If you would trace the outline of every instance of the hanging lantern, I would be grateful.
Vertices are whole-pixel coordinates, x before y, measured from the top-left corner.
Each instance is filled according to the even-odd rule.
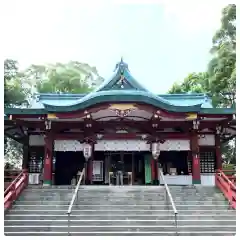
[[[160,154],[160,142],[153,142],[152,145],[152,155],[155,160],[157,160]]]
[[[92,145],[88,143],[84,143],[83,148],[83,154],[86,160],[87,160],[91,157],[92,153]]]

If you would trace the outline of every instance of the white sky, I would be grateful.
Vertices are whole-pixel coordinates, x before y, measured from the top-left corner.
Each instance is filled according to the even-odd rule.
[[[196,71],[204,71],[210,58],[209,51],[211,47],[211,39],[215,32],[220,26],[221,10],[229,1],[162,1],[157,4],[117,4],[112,1],[106,1],[97,0],[98,4],[92,1],[72,0],[61,1],[17,0],[19,1],[8,0],[5,4],[5,8],[3,12],[5,21],[4,28],[4,57],[13,58],[19,61],[21,67],[24,68],[33,63],[64,62],[71,60],[86,62],[96,67],[102,76],[106,78],[112,75],[115,65],[122,56],[127,63],[132,74],[137,80],[155,93],[165,93],[175,81],[181,81],[188,73]]]

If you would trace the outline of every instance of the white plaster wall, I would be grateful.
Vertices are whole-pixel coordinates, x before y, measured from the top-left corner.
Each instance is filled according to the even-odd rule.
[[[215,186],[215,174],[201,174],[201,185],[206,186]]]
[[[205,135],[205,137],[203,138],[199,138],[198,141],[199,146],[215,146],[215,135]]]
[[[192,185],[192,175],[174,175],[176,176],[168,175],[164,175],[164,178],[167,184],[172,185]],[[215,174],[201,174],[201,185],[204,186],[215,186]],[[160,184],[164,184],[162,178],[160,178]]]
[[[30,135],[29,138],[29,145],[32,146],[44,146],[44,136],[42,135]]]
[[[164,175],[164,178],[167,184],[172,185],[192,185],[192,176],[190,175],[174,175],[176,176],[170,175]],[[162,178],[160,178],[160,184],[164,184]]]
[[[54,151],[83,151],[83,146],[79,141],[75,140],[55,140],[54,143]]]
[[[99,140],[95,146],[95,151],[150,151],[150,144],[147,144],[147,142],[142,140]],[[57,151],[81,151],[83,150],[83,146],[79,141],[75,140],[55,140],[54,143],[54,150]],[[161,151],[179,151],[190,150],[190,141],[188,140],[167,140],[167,141],[163,143],[160,147]],[[32,146],[44,146],[44,136],[42,135],[30,135],[29,138],[29,145]]]
[[[35,185],[40,183],[40,174],[38,173],[30,173],[29,175],[29,179],[28,180],[30,185]]]
[[[169,140],[165,141],[162,145],[161,143],[160,148],[162,151],[186,151],[190,150],[190,140]]]
[[[150,144],[147,144],[147,142],[142,140],[99,140],[95,146],[95,151],[150,151]],[[55,145],[54,147],[55,151],[81,151],[83,150],[83,146],[79,141],[71,140],[55,140]],[[164,151],[177,151],[190,150],[190,144],[189,140],[169,140],[162,144],[161,145],[161,150]]]
[[[150,151],[150,146],[146,141],[140,140],[114,140],[110,141],[104,140],[99,140],[95,146],[95,151]]]

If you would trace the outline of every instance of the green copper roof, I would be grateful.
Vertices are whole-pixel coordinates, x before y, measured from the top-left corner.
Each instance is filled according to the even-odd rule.
[[[31,104],[31,108],[44,108],[44,105],[59,106],[67,106],[75,104],[77,100],[79,100],[86,96],[88,94],[61,94],[58,93],[54,94],[40,94],[36,95],[35,99]],[[194,94],[164,94],[154,95],[155,97],[159,97],[164,100],[167,100],[168,103],[172,105],[179,106],[193,106],[201,104],[202,109],[203,108],[212,108],[212,104],[211,100],[207,95],[203,94],[199,94],[192,93]]]
[[[105,91],[93,92],[78,100],[73,104],[66,107],[53,105],[44,104],[44,106],[48,111],[53,112],[57,112],[59,111],[64,112],[75,111],[86,108],[101,102],[131,102],[144,103],[152,105],[169,111],[176,112],[196,112],[200,110],[201,104],[190,106],[180,106],[172,105],[169,101],[164,99],[149,92],[144,91],[120,90],[112,90],[110,91]]]
[[[97,92],[102,91],[115,90],[119,90],[123,89],[126,90],[130,90],[149,91],[143,87],[139,82],[135,80],[133,76],[131,75],[129,70],[128,68],[128,64],[122,61],[124,60],[121,57],[121,61],[118,63],[117,63],[114,71],[114,75],[108,80],[104,81],[102,85],[100,85],[95,91]]]

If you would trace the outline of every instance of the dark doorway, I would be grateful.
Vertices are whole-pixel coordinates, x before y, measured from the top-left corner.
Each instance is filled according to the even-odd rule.
[[[159,161],[162,165],[164,175],[165,174],[169,174],[169,168],[176,168],[177,170],[177,174],[179,175],[183,174],[186,175],[190,174],[188,172],[188,151],[162,151],[159,158],[160,158],[160,161]]]
[[[83,168],[85,160],[84,159],[83,153],[79,151],[73,152],[68,151],[66,152],[56,152],[55,154],[56,158],[55,169],[55,184],[58,185],[71,185],[71,182],[73,178],[77,175],[77,172]]]
[[[133,180],[134,184],[139,185],[144,185],[145,183],[145,162],[144,155],[145,157],[145,152],[134,152],[134,170],[133,176],[134,174],[134,178]]]

